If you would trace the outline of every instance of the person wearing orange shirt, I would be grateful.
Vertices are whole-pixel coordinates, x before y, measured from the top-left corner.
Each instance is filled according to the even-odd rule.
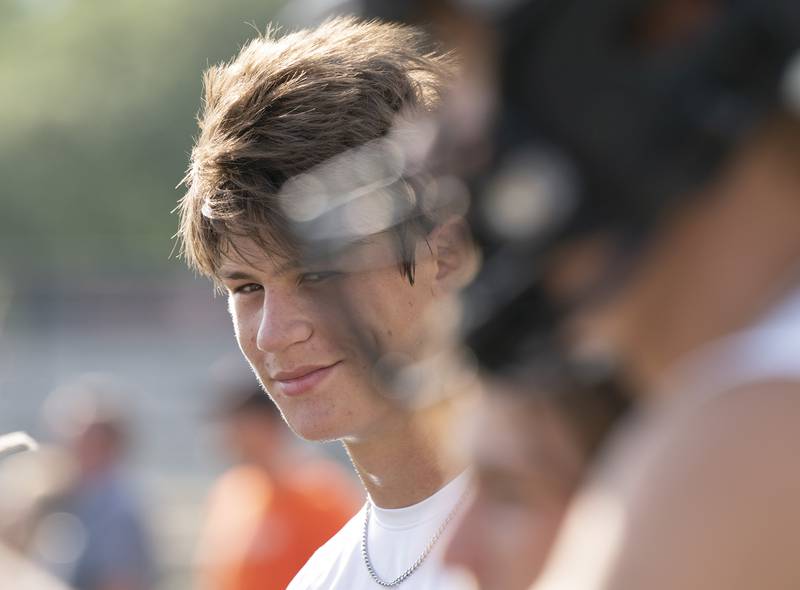
[[[198,586],[204,590],[283,590],[316,549],[337,532],[357,511],[361,499],[349,477],[332,461],[303,454],[287,436],[287,429],[276,407],[254,384],[251,391],[239,392],[219,411],[226,445],[237,458],[237,463],[219,478],[210,495],[200,544]]]

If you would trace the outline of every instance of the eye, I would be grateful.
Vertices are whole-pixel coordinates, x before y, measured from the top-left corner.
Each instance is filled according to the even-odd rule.
[[[249,283],[237,286],[236,286],[231,289],[232,294],[250,294],[258,291],[262,289],[261,285],[254,283]]]
[[[330,278],[341,275],[342,273],[335,271],[315,271],[313,272],[305,272],[300,274],[298,280],[298,284],[313,284],[320,283]]]

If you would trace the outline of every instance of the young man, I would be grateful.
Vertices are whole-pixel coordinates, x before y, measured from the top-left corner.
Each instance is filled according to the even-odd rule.
[[[278,39],[269,34],[248,44],[230,64],[210,68],[205,75],[205,101],[187,182],[189,189],[181,203],[180,237],[188,263],[226,289],[238,344],[257,376],[295,434],[312,441],[342,440],[370,497],[362,510],[311,559],[289,587],[293,589],[373,588],[377,584],[428,589],[448,587],[440,561],[443,533],[463,499],[468,486],[464,465],[451,461],[444,443],[463,394],[462,387],[449,384],[441,366],[419,379],[419,369],[447,356],[448,340],[442,319],[452,316],[452,299],[470,271],[472,259],[461,222],[422,209],[408,177],[409,163],[395,142],[420,142],[407,123],[434,111],[452,71],[447,57],[428,51],[429,40],[411,28],[341,18]]]

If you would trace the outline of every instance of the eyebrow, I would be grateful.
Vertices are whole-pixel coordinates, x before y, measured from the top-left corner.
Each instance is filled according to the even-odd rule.
[[[233,269],[227,271],[223,269],[218,272],[220,278],[230,280],[249,280],[256,281],[257,279],[254,275],[245,271]],[[293,270],[300,268],[302,266],[296,261],[287,261],[276,269],[275,275],[279,276]]]
[[[253,276],[247,273],[240,271],[233,270],[231,271],[221,271],[219,274],[220,278],[224,279],[233,280],[254,280]]]
[[[288,272],[306,268],[315,264],[292,259],[285,262],[275,269],[275,275],[279,276]],[[232,269],[228,271],[220,270],[218,274],[220,278],[230,280],[246,280],[257,281],[256,276],[241,270]],[[355,247],[364,246],[374,243],[374,235],[370,235],[353,241],[345,248],[349,250]]]

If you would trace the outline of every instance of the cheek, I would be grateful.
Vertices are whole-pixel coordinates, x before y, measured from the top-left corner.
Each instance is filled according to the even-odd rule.
[[[231,318],[235,336],[241,350],[249,359],[256,349],[256,341],[259,322],[256,311],[249,308],[252,307],[240,303],[236,303],[233,298],[229,298],[228,305],[228,310]]]
[[[533,582],[548,554],[564,511],[555,507],[543,507],[540,503],[532,504],[495,502],[487,498],[479,513],[479,527],[481,531],[483,548],[487,563],[491,565],[490,572],[522,582]],[[526,555],[524,562],[516,558],[519,555]]]
[[[403,279],[383,287],[370,295],[370,303],[364,306],[370,312],[368,316],[379,339],[390,347],[402,352],[410,353],[418,349],[424,340],[429,299],[424,291],[425,285],[421,283],[411,286]]]
[[[478,496],[463,517],[448,549],[448,563],[469,569],[476,577],[483,588],[509,588],[508,579],[510,571],[520,567],[519,562],[527,560],[527,555],[519,545],[514,529],[508,530],[508,522],[498,522],[496,509],[491,502]],[[519,555],[526,555],[526,560],[520,560]]]
[[[498,519],[505,531],[501,538],[495,538],[495,555],[503,568],[510,587],[526,588],[539,577],[555,540],[563,512],[556,510],[552,507],[547,509],[539,507],[522,507],[506,510]],[[511,556],[525,554],[527,560],[521,561]]]

